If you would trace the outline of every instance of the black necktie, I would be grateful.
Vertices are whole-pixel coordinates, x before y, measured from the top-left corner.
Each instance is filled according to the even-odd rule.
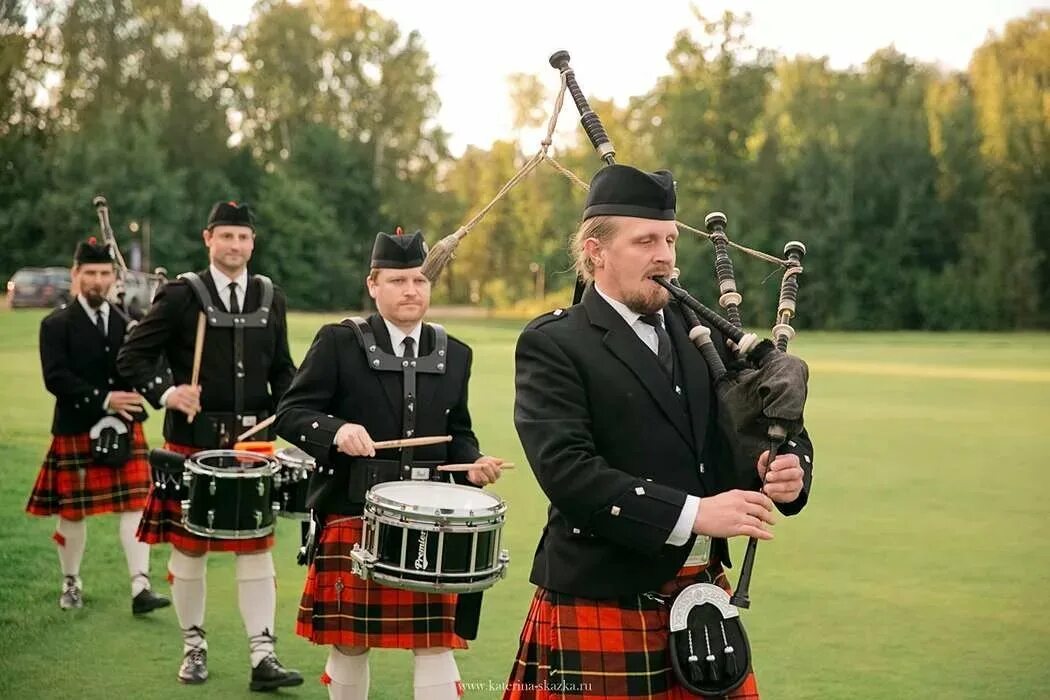
[[[415,347],[415,342],[413,338],[407,335],[403,341],[404,349],[404,358],[416,358]]]
[[[655,313],[640,316],[640,320],[654,328],[656,332],[658,343],[658,348],[657,355],[661,366],[667,375],[669,379],[673,380],[674,371],[673,366],[673,353],[669,336],[663,325],[661,317]]]
[[[107,335],[103,315],[100,309],[96,309],[96,322],[95,324],[99,331],[104,337]]]
[[[230,314],[240,314],[240,308],[237,295],[237,283],[234,281],[229,284],[229,291],[230,295],[228,307]]]

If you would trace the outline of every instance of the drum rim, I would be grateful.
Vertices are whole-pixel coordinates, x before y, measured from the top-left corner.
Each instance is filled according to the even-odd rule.
[[[316,460],[307,452],[296,446],[292,445],[277,450],[274,455],[282,467],[287,464],[292,467],[299,468],[305,468],[311,471],[316,468]],[[304,458],[296,457],[287,457],[283,454],[295,450],[297,450],[305,456]]]
[[[214,449],[197,452],[187,458],[185,462],[186,470],[195,474],[228,479],[264,478],[268,476],[272,477],[280,468],[280,464],[270,456],[254,452],[239,450]],[[235,471],[217,468],[198,462],[202,459],[216,456],[249,458],[263,462],[255,466],[249,467]]]
[[[190,533],[204,538],[241,540],[248,539],[255,539],[268,536],[275,531],[276,518],[267,526],[251,530],[236,530],[203,528],[189,521],[189,501],[185,499],[182,503],[181,521],[183,529]]]
[[[434,482],[391,481],[374,485],[365,495],[365,508],[372,506],[378,515],[382,511],[423,517],[428,522],[433,520],[450,521],[475,520],[481,517],[502,518],[507,508],[506,502],[496,494],[479,489],[460,485]],[[405,507],[411,505],[383,496],[381,492],[396,487],[403,488],[402,484],[418,485],[425,482],[428,488],[436,488],[451,491],[459,491],[466,490],[489,497],[494,501],[491,505],[475,509],[448,509],[425,506]]]
[[[364,517],[366,521],[403,529],[411,529],[454,534],[465,534],[489,532],[501,529],[505,522],[505,516],[503,512],[478,516],[435,515],[421,514],[415,512],[407,513],[400,511],[395,515],[388,511],[378,512],[372,504],[365,504]]]
[[[429,582],[416,579],[405,579],[389,575],[377,570],[373,570],[370,575],[376,582],[387,586],[420,592],[445,593],[471,593],[486,590],[494,586],[504,575],[501,571],[479,581],[463,582]]]

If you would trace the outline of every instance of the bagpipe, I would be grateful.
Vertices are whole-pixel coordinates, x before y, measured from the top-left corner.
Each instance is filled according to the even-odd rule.
[[[108,247],[116,269],[116,281],[113,287],[112,298],[112,306],[116,311],[126,322],[128,334],[137,323],[139,319],[133,314],[126,301],[127,281],[130,271],[120,250],[110,222],[108,203],[106,197],[102,195],[98,195],[91,200],[99,221],[101,235]],[[149,295],[150,302],[158,289],[167,282],[167,272],[165,268],[159,266],[153,273],[145,275],[150,282],[151,289]]]
[[[740,315],[741,301],[729,252],[730,245],[752,253],[758,253],[731,243],[726,233],[727,216],[717,211],[705,217],[706,234],[678,222],[679,227],[707,236],[712,242],[723,316],[696,299],[674,278],[652,278],[667,290],[687,321],[690,339],[700,351],[712,375],[717,400],[719,428],[729,447],[737,474],[756,474],[758,459],[768,449],[771,462],[786,442],[799,435],[804,428],[803,412],[807,395],[808,368],[800,358],[787,354],[788,343],[796,334],[790,323],[795,315],[805,245],[795,240],[786,244],[783,260],[762,253],[757,256],[781,265],[784,269],[772,341],[744,331]],[[691,584],[675,597],[670,610],[670,642],[672,666],[684,688],[697,695],[722,696],[741,685],[750,671],[750,648],[738,611],[750,607],[749,589],[758,543],[753,536],[748,542],[737,585],[732,596],[713,583]],[[558,51],[550,57],[551,66],[559,71],[579,113],[582,126],[596,152],[606,165],[615,164],[615,150],[597,114],[593,111],[578,84],[567,51]],[[727,341],[722,349],[715,346],[711,329],[717,330]],[[573,302],[581,300],[584,284],[577,278]]]

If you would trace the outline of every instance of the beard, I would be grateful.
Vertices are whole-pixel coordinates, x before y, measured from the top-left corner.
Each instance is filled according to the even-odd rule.
[[[95,309],[99,308],[105,299],[105,297],[101,290],[97,288],[92,288],[88,289],[85,289],[81,292],[90,307]]]
[[[623,302],[630,310],[642,315],[652,314],[664,308],[670,302],[670,295],[668,291],[654,282],[648,280],[640,288],[625,294]]]

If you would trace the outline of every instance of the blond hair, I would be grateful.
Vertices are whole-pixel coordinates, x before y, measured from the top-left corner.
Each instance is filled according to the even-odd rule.
[[[584,246],[586,239],[595,238],[602,245],[607,245],[618,231],[614,217],[608,216],[596,216],[583,221],[570,240],[570,254],[573,260],[576,272],[586,283],[594,280],[594,265],[587,253]]]

